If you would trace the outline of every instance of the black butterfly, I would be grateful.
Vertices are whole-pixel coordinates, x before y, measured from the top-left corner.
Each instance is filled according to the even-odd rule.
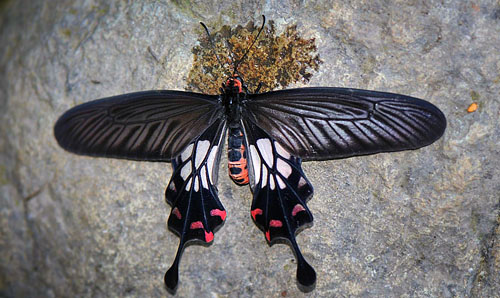
[[[293,249],[297,259],[297,280],[304,290],[312,289],[316,279],[315,271],[302,256],[295,239],[296,230],[314,220],[306,203],[313,195],[313,189],[301,168],[301,161],[334,159],[383,152],[416,149],[430,144],[440,138],[446,127],[446,118],[437,107],[424,100],[397,94],[346,88],[302,88],[255,94],[250,94],[236,70],[227,80],[220,95],[209,95],[187,92],[163,90],[132,93],[97,100],[74,107],[59,118],[54,129],[55,136],[61,147],[77,154],[138,160],[171,162],[174,172],[166,190],[166,200],[173,207],[167,224],[180,238],[180,244],[173,264],[165,275],[165,284],[170,291],[175,291],[178,283],[178,266],[185,243],[194,240],[209,244],[213,239],[213,234],[225,220],[226,212],[218,198],[216,185],[220,157],[227,130],[230,176],[238,184],[250,183],[254,197],[250,213],[258,226],[264,231],[267,241],[272,244],[281,239],[287,240]]]

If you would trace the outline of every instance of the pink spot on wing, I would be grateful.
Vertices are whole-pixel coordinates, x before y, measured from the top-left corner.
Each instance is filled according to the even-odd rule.
[[[198,229],[203,228],[203,225],[201,221],[195,221],[197,222],[192,222],[190,226],[190,229]]]
[[[190,229],[194,230],[195,229],[202,229],[204,228],[202,222],[200,221],[195,221],[197,222],[192,222],[190,226]],[[207,232],[206,230],[204,231],[205,235],[205,240],[207,243],[212,241],[214,237],[213,232]]]
[[[271,220],[269,223],[270,227],[277,228],[282,227],[282,222],[279,220]]]
[[[182,216],[178,208],[176,207],[172,210],[172,214],[173,214],[179,219],[183,218],[182,217]]]
[[[251,211],[251,215],[254,220],[256,220],[256,215],[262,215],[263,212],[262,209],[257,208]]]
[[[268,241],[270,241],[270,231],[268,231],[270,230],[266,231],[265,236]]]
[[[213,216],[218,216],[220,217],[222,221],[224,221],[226,217],[226,211],[221,210],[217,209],[213,209],[210,211],[210,215]]]
[[[296,205],[295,205],[292,211],[292,216],[295,216],[298,212],[305,211],[305,209],[302,205],[298,204]]]
[[[205,230],[205,240],[207,243],[212,241],[214,239],[214,235],[213,232],[208,232],[208,234]]]

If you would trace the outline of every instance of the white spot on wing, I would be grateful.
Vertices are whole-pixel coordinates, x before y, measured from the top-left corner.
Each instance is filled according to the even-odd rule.
[[[188,191],[189,191],[191,187],[192,177],[190,177],[186,185],[185,190]]]
[[[299,180],[298,184],[299,188],[300,188],[305,185],[307,184],[306,181],[302,176]]]
[[[202,169],[200,174],[201,176],[202,186],[206,189],[210,188],[208,186],[207,175],[205,169]]]
[[[195,166],[197,170],[206,156],[209,148],[210,146],[210,142],[207,140],[202,140],[204,141],[199,141],[197,144],[195,162]]]
[[[194,181],[194,191],[197,192],[199,191],[199,181],[198,176],[195,176]]]
[[[194,144],[192,143],[190,143],[182,153],[181,156],[181,161],[185,161],[191,156]]]
[[[216,157],[217,152],[218,150],[218,146],[213,146],[209,154],[209,156],[207,162],[207,166],[209,178],[211,183],[213,183],[212,175],[214,175],[213,168],[214,170],[214,165]]]
[[[257,185],[259,183],[260,179],[261,163],[260,158],[256,149],[254,145],[250,145],[250,149],[251,163],[253,169],[255,180],[255,185]]]
[[[287,152],[278,142],[274,142],[274,143],[277,153],[286,159],[289,159],[291,157],[290,153]]]
[[[286,162],[280,158],[278,158],[277,163],[277,171],[281,174],[286,178],[287,178],[291,175],[292,171],[292,169],[290,165]]]
[[[260,186],[264,187],[267,183],[268,174],[267,172],[267,168],[263,167],[262,170],[262,185]]]
[[[184,180],[188,179],[187,178],[191,173],[191,161],[188,161],[183,167],[180,174],[183,179]]]
[[[284,189],[286,186],[286,185],[282,179],[280,178],[282,177],[276,176],[276,179],[278,183],[280,189]]]
[[[269,179],[270,189],[273,190],[275,189],[275,185],[274,176],[270,176]]]
[[[269,168],[273,168],[273,150],[271,142],[269,139],[257,139],[256,143],[261,154],[262,155],[265,162],[267,164]]]

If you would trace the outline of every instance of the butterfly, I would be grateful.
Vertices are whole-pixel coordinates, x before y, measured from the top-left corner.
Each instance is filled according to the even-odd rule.
[[[168,291],[175,292],[178,284],[178,269],[184,247],[190,242],[212,243],[215,233],[225,220],[226,212],[218,197],[217,183],[220,159],[227,133],[229,174],[235,184],[244,185],[249,184],[253,195],[250,214],[270,245],[284,240],[289,243],[297,259],[296,277],[301,289],[308,291],[315,286],[316,274],[301,252],[294,237],[298,230],[312,223],[313,217],[306,204],[313,194],[313,188],[301,168],[301,161],[338,159],[354,156],[419,148],[431,144],[442,136],[446,127],[446,117],[436,106],[424,100],[398,94],[347,88],[319,87],[290,89],[251,94],[235,67],[246,54],[235,65],[233,74],[226,79],[218,96],[182,91],[159,90],[131,93],[96,100],[73,107],[62,115],[55,124],[54,135],[60,146],[68,151],[82,155],[128,159],[133,160],[171,162],[173,173],[165,192],[166,201],[172,206],[167,225],[180,239],[176,256],[164,279]]]

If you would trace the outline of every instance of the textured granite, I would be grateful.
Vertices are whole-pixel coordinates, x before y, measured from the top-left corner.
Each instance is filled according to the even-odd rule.
[[[500,297],[500,124],[500,5],[498,1],[287,1],[113,1],[18,1],[0,2],[0,220],[0,297],[158,297],[167,295],[163,285],[163,275],[175,256],[178,238],[166,229],[167,205],[162,194],[172,171],[169,164],[90,158],[68,154],[56,145],[52,131],[56,118],[73,105],[106,96],[147,89],[182,89],[192,62],[191,49],[196,43],[202,20],[210,26],[247,23],[263,14],[275,21],[278,31],[295,22],[305,38],[315,37],[323,64],[308,86],[339,86],[396,92],[427,99],[441,108],[448,118],[447,132],[437,143],[417,151],[383,154],[334,161],[305,163],[303,167],[316,191],[309,205],[315,217],[315,225],[298,236],[299,245],[319,276],[315,292],[303,294],[296,288],[294,256],[286,245],[269,246],[249,216],[251,194],[248,188],[232,185],[222,165],[219,187],[220,197],[228,212],[226,224],[216,235],[212,247],[189,246],[182,260],[178,297],[209,297],[294,296]],[[470,114],[465,111],[471,102],[479,102],[479,110]]]

